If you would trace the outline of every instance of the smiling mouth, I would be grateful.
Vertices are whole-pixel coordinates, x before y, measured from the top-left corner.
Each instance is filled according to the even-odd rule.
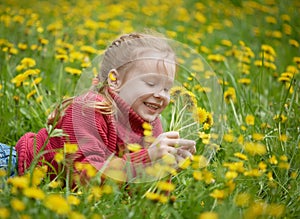
[[[150,110],[155,111],[159,109],[161,107],[159,105],[145,102],[144,103]]]

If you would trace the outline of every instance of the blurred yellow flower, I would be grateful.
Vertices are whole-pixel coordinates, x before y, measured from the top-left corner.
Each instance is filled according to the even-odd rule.
[[[12,177],[7,180],[8,183],[13,185],[16,189],[17,188],[23,189],[28,187],[29,185],[29,181],[28,177],[27,177],[23,175],[24,176],[18,176]]]
[[[212,193],[210,193],[210,196],[216,199],[222,200],[223,199],[228,195],[226,194],[225,190],[214,189]]]
[[[225,175],[226,178],[230,180],[233,179],[235,179],[238,175],[238,173],[234,171],[227,171]]]
[[[245,142],[244,144],[244,148],[246,152],[247,152],[251,155],[253,156],[258,155],[262,155],[266,154],[267,150],[266,151],[266,146],[264,144],[257,142]]]
[[[75,75],[81,75],[82,71],[79,69],[74,68],[70,67],[65,67],[65,71],[70,74]]]
[[[21,65],[22,65],[26,68],[30,68],[35,66],[36,65],[36,61],[32,58],[31,58],[26,57],[21,60]]]
[[[68,203],[61,195],[57,194],[48,194],[44,200],[43,202],[45,207],[55,212],[60,215],[64,215],[69,213],[71,210],[71,209]]]
[[[70,211],[72,212],[68,213],[68,218],[77,219],[85,219],[86,217],[82,214],[78,212],[74,211]]]
[[[215,212],[205,212],[201,213],[198,217],[198,219],[218,219],[219,217],[217,213]]]
[[[278,160],[277,160],[275,155],[272,155],[271,159],[270,157],[269,160],[270,165],[271,164],[276,164],[274,165],[278,164]]]
[[[4,207],[0,207],[0,218],[3,219],[1,218],[5,219],[10,217],[10,213],[9,209]]]
[[[135,143],[136,144],[128,144],[127,147],[128,150],[133,152],[137,152],[141,150],[142,148],[143,147],[139,144]]]
[[[234,156],[243,160],[248,160],[248,159],[246,155],[242,153],[237,152],[233,154],[235,155]]]
[[[255,123],[255,117],[252,115],[247,115],[245,119],[245,121],[247,125],[254,125]]]
[[[80,203],[80,199],[77,197],[73,195],[69,195],[68,197],[67,195],[67,202],[71,205],[79,205]]]
[[[12,198],[10,202],[10,203],[12,207],[15,211],[21,211],[25,210],[26,206],[22,201],[16,198]]]
[[[61,163],[64,159],[64,154],[62,150],[58,152],[54,155],[54,159],[57,163]]]
[[[253,140],[260,141],[264,139],[264,135],[260,133],[253,133],[252,136]]]
[[[252,197],[251,198],[251,194],[247,193],[240,193],[236,195],[234,201],[235,205],[237,205],[239,207],[248,207],[250,205]]]
[[[223,138],[225,142],[229,142],[230,143],[234,142],[235,138],[233,134],[231,133],[228,133],[224,134]]]
[[[77,144],[65,143],[64,145],[64,149],[65,153],[72,154],[76,153],[78,150],[78,146]]]
[[[38,200],[43,200],[45,197],[46,196],[43,190],[39,188],[33,187],[27,187],[29,188],[25,188],[23,191],[23,194],[27,197],[32,198]]]

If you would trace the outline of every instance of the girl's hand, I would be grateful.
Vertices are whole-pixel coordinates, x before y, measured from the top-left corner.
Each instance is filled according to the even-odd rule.
[[[179,133],[174,131],[172,131],[168,132],[162,133],[148,149],[149,156],[152,162],[153,161],[160,159],[164,156],[168,154],[170,154],[174,156],[178,154],[178,150],[179,148],[183,156],[191,156],[191,153],[195,153],[195,141],[186,139],[183,139],[179,138]]]

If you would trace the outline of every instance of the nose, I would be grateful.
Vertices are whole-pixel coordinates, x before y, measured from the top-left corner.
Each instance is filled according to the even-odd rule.
[[[170,99],[170,95],[169,92],[164,89],[159,89],[155,92],[154,93],[154,97],[158,98],[165,99],[169,100]]]

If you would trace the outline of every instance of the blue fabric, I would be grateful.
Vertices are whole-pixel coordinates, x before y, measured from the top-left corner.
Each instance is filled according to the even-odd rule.
[[[2,143],[0,143],[0,169],[4,169],[4,170],[8,171],[10,177],[11,176],[17,175],[17,154],[14,147],[9,146]]]

